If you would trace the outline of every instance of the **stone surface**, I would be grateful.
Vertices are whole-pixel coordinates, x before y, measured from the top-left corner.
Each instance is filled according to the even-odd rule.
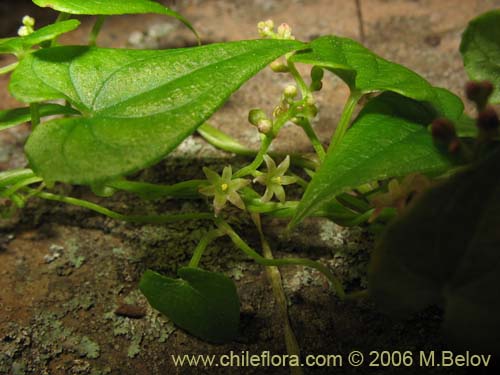
[[[202,264],[209,269],[224,272],[236,281],[242,304],[241,335],[235,343],[217,346],[202,342],[175,328],[168,320],[152,310],[137,290],[137,283],[143,270],[150,267],[173,276],[178,266],[186,263],[197,242],[207,229],[205,223],[197,222],[157,227],[122,224],[73,207],[34,201],[11,223],[1,223],[0,235],[0,374],[162,374],[235,373],[235,369],[174,367],[170,354],[224,354],[246,350],[255,355],[267,350],[274,354],[285,354],[282,323],[263,269],[247,259],[225,239],[210,246]],[[296,267],[282,268],[283,283],[289,300],[290,319],[304,354],[345,354],[352,350],[435,350],[442,347],[439,331],[440,313],[432,309],[403,322],[394,322],[378,314],[369,303],[340,303],[317,272]],[[417,71],[431,82],[460,94],[466,78],[458,50],[460,35],[469,19],[486,10],[500,7],[500,0],[360,0],[365,44],[385,58],[401,63]],[[255,38],[257,22],[268,18],[289,23],[298,39],[308,40],[327,33],[361,39],[360,22],[355,0],[306,0],[205,1],[185,0],[174,5],[198,28],[204,42],[214,42]],[[360,231],[347,231],[324,220],[310,220],[292,235],[285,235],[283,221],[272,220],[265,223],[276,257],[302,256],[320,260],[332,267],[350,287],[365,286],[365,268],[372,240]],[[155,48],[182,47],[195,44],[194,37],[174,20],[149,15],[109,18],[98,43],[108,47]],[[211,120],[215,125],[255,148],[258,136],[246,120],[248,110],[257,106],[271,112],[289,79],[265,69],[243,87]],[[144,179],[166,183],[202,176],[201,167],[206,164],[222,167],[230,156],[215,151],[193,136],[167,161],[141,174]],[[321,114],[314,124],[323,142],[328,142],[347,95],[347,88],[329,74],[318,98]],[[0,170],[23,166],[22,145],[29,131],[28,125],[0,133]],[[157,204],[137,201],[119,194],[105,204],[119,211],[166,211],[174,207],[189,211],[199,203],[161,201]],[[26,2],[20,1],[14,7],[0,6],[3,38],[18,29],[16,19],[27,13],[38,15],[40,24],[49,22],[54,13],[43,19],[41,11],[33,13]],[[276,148],[281,151],[310,149],[300,129],[288,126],[279,138]],[[83,43],[91,26],[90,19],[84,17],[81,29],[64,38],[62,42]],[[6,92],[7,76],[0,76],[0,110],[18,105]],[[234,224],[253,246],[258,247],[257,235],[244,219]],[[134,305],[146,315],[136,320],[114,313],[121,305]],[[238,372],[248,374],[287,374],[286,368],[245,368]],[[364,369],[335,368],[335,374],[363,374]],[[83,189],[73,189],[72,195],[89,197],[90,193]],[[425,373],[460,373],[456,371],[434,368]],[[331,368],[314,368],[309,373],[333,373]],[[400,369],[393,368],[373,373],[400,374]],[[13,61],[2,57],[0,65]],[[404,373],[422,373],[419,368]]]

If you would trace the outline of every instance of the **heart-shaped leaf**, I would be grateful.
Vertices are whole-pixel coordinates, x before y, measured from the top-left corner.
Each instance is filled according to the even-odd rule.
[[[303,46],[301,42],[278,40],[255,40],[210,45],[192,48],[162,51],[105,49],[84,47],[59,47],[40,50],[25,58],[13,74],[10,85],[11,93],[21,101],[29,103],[62,98],[67,100],[83,114],[78,117],[49,121],[38,126],[27,141],[26,150],[31,166],[35,172],[49,182],[59,181],[76,184],[95,184],[133,172],[158,162],[188,136],[225,102],[232,93],[267,64],[283,54]]]
[[[493,10],[482,15],[472,20],[463,34],[460,49],[463,59],[465,68],[470,78],[474,80],[487,80],[494,84],[495,89],[490,99],[494,103],[500,103],[500,10]]]
[[[430,102],[437,106],[441,106],[441,99],[427,81],[416,73],[401,65],[391,62],[380,57],[354,40],[337,36],[324,36],[310,42],[310,50],[299,52],[292,59],[292,61],[325,67],[330,70],[346,82],[352,91],[356,91],[362,94],[381,91],[392,91],[413,99]]]
[[[498,149],[490,158],[464,172],[458,174],[421,196],[410,210],[387,229],[373,255],[369,275],[369,291],[381,309],[392,315],[402,317],[422,309],[431,304],[440,304],[445,308],[444,327],[451,340],[463,348],[479,352],[500,354],[500,230],[500,153]]]
[[[109,0],[105,1],[99,0],[32,0],[35,4],[41,7],[49,7],[60,12],[81,15],[112,15],[137,14],[154,13],[174,17],[182,22],[198,36],[191,24],[180,14],[154,1],[146,0],[121,0],[117,1]]]
[[[295,214],[292,225],[296,224],[320,206],[333,199],[340,193],[377,180],[406,175],[417,172],[425,173],[445,171],[451,164],[451,160],[436,148],[427,127],[438,115],[438,111],[428,103],[416,101],[391,92],[386,92],[370,101],[360,113],[338,147],[332,152],[328,152],[326,158],[308,186]],[[447,110],[454,118],[459,117],[463,110],[462,102],[446,90],[435,88],[435,97],[442,97],[441,102],[448,102]]]
[[[218,343],[227,342],[235,338],[238,332],[239,318],[239,300],[234,282],[222,274],[205,271],[198,268],[184,267],[178,271],[180,279],[168,278],[150,270],[146,271],[140,282],[140,289],[148,300],[152,307],[163,313],[177,325],[193,335],[207,341]]]
[[[23,108],[19,108],[0,111],[0,131],[22,124],[31,120],[31,112],[29,107],[25,107]],[[75,115],[79,113],[77,111],[69,107],[55,104],[48,103],[40,105],[38,110],[41,117],[47,116],[58,115],[60,114],[65,115]]]
[[[76,20],[68,20],[49,25],[41,28],[35,31],[31,34],[23,37],[19,37],[0,39],[0,54],[20,54],[27,50],[33,46],[38,45],[46,41],[51,40],[62,34],[75,30],[80,24],[80,22]]]

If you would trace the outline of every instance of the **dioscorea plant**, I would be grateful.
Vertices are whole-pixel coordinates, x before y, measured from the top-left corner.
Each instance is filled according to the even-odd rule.
[[[258,24],[261,39],[168,50],[136,50],[99,48],[95,44],[105,16],[151,12],[176,17],[194,31],[188,21],[173,11],[149,0],[105,1],[33,0],[38,6],[50,6],[61,13],[56,23],[36,30],[33,18],[25,17],[17,38],[0,39],[0,53],[14,54],[18,61],[0,69],[0,74],[12,73],[9,88],[13,97],[29,106],[0,112],[0,131],[30,120],[32,131],[24,147],[30,168],[0,172],[0,192],[5,216],[34,197],[80,206],[121,221],[158,224],[189,220],[206,220],[212,229],[200,240],[189,263],[178,271],[177,279],[146,270],[139,287],[153,306],[191,334],[215,343],[232,340],[238,333],[239,301],[234,283],[224,275],[199,268],[199,263],[208,244],[225,235],[249,257],[267,267],[275,294],[282,308],[287,348],[293,355],[300,352],[287,319],[285,298],[276,267],[291,265],[312,267],[325,275],[340,299],[355,297],[346,293],[331,269],[316,260],[292,258],[274,259],[260,220],[264,216],[289,220],[288,230],[292,230],[307,216],[325,217],[343,226],[361,226],[381,236],[371,264],[369,293],[388,313],[409,313],[434,302],[445,305],[445,327],[456,341],[498,351],[499,299],[493,297],[499,274],[498,233],[492,229],[499,221],[498,118],[486,101],[499,102],[500,11],[493,11],[474,20],[465,32],[461,48],[470,78],[492,82],[470,84],[468,94],[478,105],[477,127],[465,113],[461,99],[444,88],[435,87],[413,71],[379,57],[356,41],[338,36],[323,36],[309,43],[296,41],[289,26],[283,23],[276,30],[271,20]],[[253,151],[205,122],[246,81],[269,64],[275,73],[291,75],[296,83],[286,87],[272,115],[255,108],[249,111],[249,121],[260,135],[260,150]],[[183,181],[173,185],[160,185],[125,178],[160,161],[194,132],[224,151],[249,157],[251,161],[238,170],[229,165],[221,171],[203,168],[207,179]],[[109,196],[120,190],[147,199],[174,198],[207,200],[207,211],[161,215],[125,215],[91,202],[56,193],[58,184],[87,185],[99,196]],[[315,96],[321,89],[325,71],[339,76],[349,87],[350,93],[328,149],[320,142],[311,123],[318,111]],[[284,125],[291,122],[304,130],[316,154],[312,159],[291,150],[288,156],[272,153],[270,147]],[[226,208],[231,205],[244,212],[254,222],[261,237],[262,252],[251,248],[231,225]],[[79,22],[70,17],[81,14],[98,16],[87,46],[60,46],[57,37],[78,27]],[[294,183],[304,192],[301,201],[287,200],[286,187]],[[296,67],[298,63],[311,65],[311,77],[303,78]],[[353,120],[353,114],[364,98],[368,100]],[[471,332],[456,329],[467,324]],[[484,329],[477,324],[487,322]]]

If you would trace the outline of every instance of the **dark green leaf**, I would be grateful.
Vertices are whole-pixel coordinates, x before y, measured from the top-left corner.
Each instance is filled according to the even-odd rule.
[[[95,184],[133,172],[158,162],[188,136],[225,102],[232,93],[267,64],[286,52],[303,47],[302,43],[291,41],[267,40],[254,40],[210,45],[194,48],[160,51],[119,50],[81,47],[57,47],[38,51],[23,60],[12,76],[10,87],[12,94],[20,100],[28,103],[60,98],[68,100],[83,113],[82,117],[50,121],[37,127],[27,142],[26,151],[34,171],[49,182],[58,181],[77,184]]]
[[[19,108],[0,111],[0,131],[22,124],[31,120],[31,113],[29,107],[25,107],[23,108]],[[55,104],[41,104],[39,107],[39,113],[41,117],[47,116],[58,115],[75,115],[79,113],[72,108]]]
[[[381,309],[395,316],[403,316],[420,310],[431,304],[440,304],[445,308],[444,327],[449,337],[463,348],[488,353],[500,353],[500,230],[500,154],[498,150],[492,157],[464,172],[458,174],[424,194],[407,213],[389,227],[374,252],[369,274],[369,291]]]
[[[61,12],[80,15],[112,15],[135,14],[154,13],[174,17],[182,22],[198,36],[191,24],[180,14],[154,1],[146,0],[121,0],[117,1],[87,0],[83,1],[79,0],[32,0],[35,4],[41,7],[49,7]]]
[[[495,10],[484,14],[472,20],[463,34],[460,49],[463,59],[465,68],[469,76],[473,80],[487,80],[494,84],[495,90],[490,98],[491,102],[496,103],[500,103],[500,10]]]
[[[180,279],[174,279],[163,276],[150,270],[146,271],[140,282],[140,289],[153,307],[163,313],[177,325],[193,335],[210,342],[220,343],[227,342],[235,338],[238,332],[239,318],[239,300],[234,282],[222,274],[210,272],[196,268],[185,267],[179,270]]]
[[[51,40],[60,35],[75,30],[80,24],[80,22],[76,20],[69,20],[61,22],[43,27],[24,37],[17,37],[4,39],[0,40],[0,53],[19,54],[33,46],[38,45],[45,41]]]
[[[383,91],[392,91],[401,95],[421,101],[427,101],[446,112],[446,103],[441,103],[448,97],[441,97],[428,82],[416,73],[401,65],[386,60],[378,56],[357,42],[350,39],[336,36],[323,36],[309,43],[311,49],[295,54],[292,61],[324,67],[330,70],[346,82],[352,90],[364,93]]]
[[[401,176],[416,172],[427,173],[445,171],[451,164],[450,159],[436,148],[427,127],[439,113],[427,103],[418,102],[391,92],[386,92],[370,101],[361,112],[334,152],[329,151],[323,163],[308,186],[295,215],[292,225],[297,223],[317,208],[336,197],[340,193],[377,180]],[[443,98],[441,102],[447,102],[448,113],[458,117],[463,110],[461,101],[442,89],[433,89],[440,92],[435,95]],[[449,105],[454,101],[454,106]]]

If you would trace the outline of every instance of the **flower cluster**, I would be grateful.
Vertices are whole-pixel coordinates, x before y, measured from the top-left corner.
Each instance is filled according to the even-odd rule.
[[[198,191],[202,194],[214,198],[213,203],[216,216],[225,206],[229,202],[240,209],[245,210],[245,205],[240,195],[240,190],[250,184],[250,180],[242,178],[233,178],[231,166],[226,166],[221,175],[209,168],[202,168],[208,180],[207,185],[201,187]],[[253,182],[266,186],[265,192],[261,199],[262,202],[269,202],[275,195],[280,202],[285,202],[285,192],[283,186],[295,183],[298,180],[294,177],[285,175],[290,165],[290,157],[288,156],[277,166],[273,159],[267,155],[263,156],[267,167],[267,172],[255,172],[256,176]]]
[[[27,15],[23,17],[22,22],[23,26],[21,26],[18,30],[18,35],[22,37],[27,36],[33,33],[35,24],[35,19]]]

